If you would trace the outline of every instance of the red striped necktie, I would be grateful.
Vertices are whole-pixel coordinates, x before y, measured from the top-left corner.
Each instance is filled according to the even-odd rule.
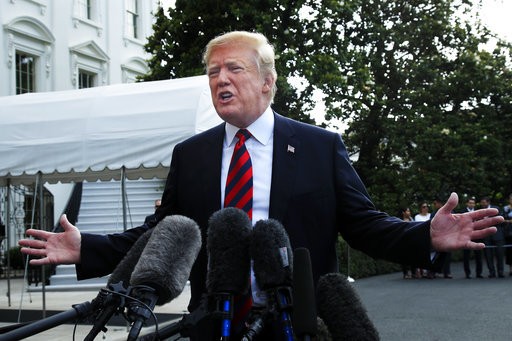
[[[238,141],[235,145],[228,172],[226,183],[224,207],[236,207],[241,209],[247,213],[250,219],[252,219],[253,193],[253,180],[252,163],[247,149],[244,142],[251,137],[250,132],[245,129],[240,129],[236,134]],[[242,332],[252,306],[252,297],[251,290],[246,294],[235,296],[234,305],[234,314],[232,324],[233,331],[236,335]]]
[[[245,141],[251,137],[250,132],[245,129],[240,129],[235,136],[239,139],[235,146],[228,172],[226,183],[224,207],[236,207],[245,211],[248,215],[251,220],[252,218],[253,192],[253,176],[251,159],[249,154],[245,145]]]

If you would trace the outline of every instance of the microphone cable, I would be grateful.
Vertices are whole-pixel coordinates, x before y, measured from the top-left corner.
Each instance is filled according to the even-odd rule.
[[[158,320],[155,313],[153,311],[147,304],[140,300],[136,298],[110,289],[102,288],[100,292],[120,297],[124,299],[124,302],[129,301],[135,302],[141,305],[149,311],[153,320],[155,324],[155,335],[158,335],[159,331],[159,327]],[[87,318],[83,319],[78,319],[74,325],[73,332],[72,338],[73,336],[73,341],[75,341],[77,325],[81,322],[86,321]],[[119,311],[122,307],[123,309],[128,305],[125,303],[123,303],[123,299],[118,309]],[[126,321],[130,322],[129,318],[125,314],[124,310],[122,314]],[[87,340],[87,336],[86,338],[83,340]],[[106,332],[106,330],[103,331]]]

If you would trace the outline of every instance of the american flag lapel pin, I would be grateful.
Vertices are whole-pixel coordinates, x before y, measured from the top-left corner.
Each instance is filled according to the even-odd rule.
[[[291,153],[295,153],[295,147],[294,147],[290,145],[288,145],[287,148],[287,152]]]

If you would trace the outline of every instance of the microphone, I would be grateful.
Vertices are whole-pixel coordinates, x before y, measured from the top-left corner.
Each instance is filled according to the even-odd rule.
[[[293,301],[294,305],[293,318],[293,329],[296,336],[301,340],[311,340],[311,337],[317,335],[317,320],[316,303],[314,283],[310,255],[308,248],[298,248],[294,250],[293,288]]]
[[[177,297],[184,289],[192,267],[201,247],[201,235],[198,225],[192,220],[183,216],[176,215],[166,217],[158,223],[149,239],[131,276],[130,282],[131,286],[131,296],[139,299],[143,304],[134,300],[128,303],[128,317],[133,323],[127,339],[131,341],[136,340],[144,323],[151,314],[155,305],[162,305]]]
[[[327,326],[333,339],[336,340],[349,340],[372,341],[379,340],[379,336],[378,332],[368,316],[366,310],[360,300],[358,295],[344,276],[338,273],[331,273],[321,276],[317,285],[317,300],[318,314]]]
[[[332,337],[328,329],[323,320],[319,317],[317,317],[317,334],[315,338],[316,341],[333,341]]]
[[[291,289],[292,283],[293,256],[291,250],[290,242],[287,234],[281,223],[274,219],[258,220],[253,229],[251,247],[251,255],[253,262],[253,269],[258,286],[267,293],[270,310],[280,315],[280,319],[285,339],[291,341],[293,340],[293,330],[290,315],[293,305]]]
[[[154,229],[150,229],[140,236],[114,270],[108,279],[107,286],[109,290],[126,294],[131,274],[143,251]],[[105,326],[112,316],[122,305],[123,301],[119,295],[115,295],[107,291],[102,289],[93,303],[98,311],[94,319],[94,324],[91,330],[84,340],[86,341],[94,339],[100,331],[106,331]]]
[[[250,260],[249,249],[251,233],[251,222],[247,214],[240,209],[233,207],[228,207],[214,213],[210,218],[207,239],[208,265],[207,282],[206,282],[208,293],[214,297],[217,305],[216,309],[222,314],[221,340],[228,340],[231,333],[231,321],[233,317],[233,301],[235,295],[247,294],[250,283]]]
[[[148,241],[154,230],[155,229],[149,229],[137,239],[128,252],[114,270],[109,277],[107,284],[107,286],[118,283],[122,283],[125,288],[129,288],[128,287],[130,283],[130,278],[133,272],[136,265],[139,260],[144,249]]]

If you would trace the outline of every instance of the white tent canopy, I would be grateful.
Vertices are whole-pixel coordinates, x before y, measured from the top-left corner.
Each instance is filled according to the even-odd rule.
[[[32,184],[37,173],[41,172],[43,181],[52,183],[61,182],[120,179],[122,168],[128,179],[166,177],[173,147],[179,142],[220,122],[212,104],[206,75],[172,80],[113,85],[77,90],[27,94],[14,96],[0,97],[0,185],[10,184]]]

